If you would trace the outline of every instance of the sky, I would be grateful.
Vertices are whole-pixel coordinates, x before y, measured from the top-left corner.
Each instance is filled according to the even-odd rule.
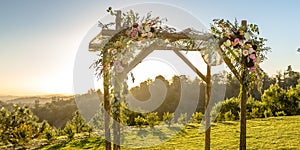
[[[296,0],[285,1],[281,0],[263,1],[259,0],[245,1],[232,0],[228,1],[216,0],[207,1],[197,0],[186,1],[178,0],[128,0],[124,1],[118,0],[55,0],[51,1],[39,0],[28,0],[24,1],[16,0],[0,0],[0,95],[30,95],[39,94],[62,93],[71,94],[75,92],[74,87],[74,76],[74,68],[79,65],[88,69],[87,63],[78,62],[79,54],[89,56],[96,55],[83,50],[82,46],[83,42],[91,37],[90,33],[97,23],[100,20],[107,16],[106,10],[110,5],[115,9],[120,9],[137,4],[148,3],[160,3],[181,9],[187,12],[200,21],[204,26],[208,27],[214,18],[224,18],[232,21],[236,18],[240,20],[244,19],[259,26],[261,32],[261,36],[268,39],[267,46],[271,47],[272,51],[267,54],[268,59],[260,65],[270,76],[286,69],[288,65],[292,65],[292,68],[296,71],[300,71],[300,66],[299,62],[300,54],[297,50],[300,46],[300,23],[299,16],[300,12],[299,7],[300,2]],[[170,71],[171,66],[152,60],[152,65],[162,66],[160,69],[154,68],[152,72],[160,73],[176,71]],[[146,72],[145,67],[138,66],[135,72]],[[81,92],[88,89],[88,87],[80,88]],[[140,64],[148,67],[147,62]],[[145,79],[139,78],[139,82]],[[177,17],[175,12],[172,16]]]

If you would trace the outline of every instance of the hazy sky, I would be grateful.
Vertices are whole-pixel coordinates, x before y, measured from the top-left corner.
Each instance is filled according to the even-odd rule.
[[[24,94],[28,95],[32,94],[55,93],[73,93],[73,68],[76,55],[81,42],[87,33],[97,22],[107,14],[105,9],[111,6],[116,9],[121,8],[138,3],[149,2],[159,2],[183,8],[201,21],[207,28],[214,18],[222,18],[232,20],[236,18],[239,20],[246,19],[250,23],[254,23],[259,25],[262,36],[268,39],[267,45],[272,48],[272,52],[268,54],[268,60],[261,64],[262,68],[269,74],[275,74],[277,71],[286,69],[288,65],[292,65],[294,70],[300,71],[300,63],[299,65],[300,54],[296,51],[300,46],[300,21],[299,17],[300,13],[300,2],[297,0],[291,0],[287,1],[279,0],[266,1],[256,0],[249,1],[233,0],[228,1],[220,0],[201,1],[199,0],[190,1],[176,0],[128,0],[124,1],[118,0],[57,0],[53,1],[37,0],[2,0],[0,3],[0,95],[9,94]]]

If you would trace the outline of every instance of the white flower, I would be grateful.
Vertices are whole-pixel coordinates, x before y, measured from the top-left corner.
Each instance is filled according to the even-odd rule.
[[[243,52],[242,52],[244,56],[247,56],[249,54],[248,50],[243,50]]]
[[[231,41],[229,39],[223,44],[227,47],[230,47],[231,45]]]
[[[148,26],[145,26],[144,28],[146,32],[150,32],[151,29],[150,26],[146,25]]]
[[[251,34],[248,32],[247,31],[244,35],[244,36],[247,41],[251,38]]]

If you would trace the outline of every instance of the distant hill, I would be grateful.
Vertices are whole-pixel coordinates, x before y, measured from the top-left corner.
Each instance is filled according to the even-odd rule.
[[[0,95],[0,101],[5,102],[9,100],[15,99],[20,97],[19,96],[5,95]]]
[[[19,104],[25,104],[30,105],[35,103],[35,101],[39,101],[40,104],[44,104],[53,100],[66,100],[71,98],[75,96],[71,95],[55,94],[48,94],[50,95],[46,95],[30,96],[9,96],[11,95],[4,96],[0,96],[0,101],[8,103]]]

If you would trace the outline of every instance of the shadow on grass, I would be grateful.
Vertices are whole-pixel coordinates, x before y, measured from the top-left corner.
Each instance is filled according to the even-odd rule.
[[[55,144],[47,148],[49,150],[55,150],[63,148],[67,146],[80,148],[81,149],[85,149],[95,147],[99,147],[105,143],[103,139],[99,137],[97,137],[90,139],[91,138],[86,138],[78,140],[68,141],[63,142],[58,144]],[[87,144],[91,145],[88,148],[87,146],[86,148]],[[38,147],[36,150],[39,149]]]
[[[155,136],[159,137],[160,140],[164,140],[168,137],[167,136],[165,133],[158,129],[154,128],[152,128],[151,131],[152,135]]]
[[[220,122],[220,124],[229,125],[233,125],[233,126],[237,124],[236,122]]]
[[[137,135],[140,137],[146,137],[149,133],[150,132],[144,129],[140,129],[139,131],[138,129]]]

